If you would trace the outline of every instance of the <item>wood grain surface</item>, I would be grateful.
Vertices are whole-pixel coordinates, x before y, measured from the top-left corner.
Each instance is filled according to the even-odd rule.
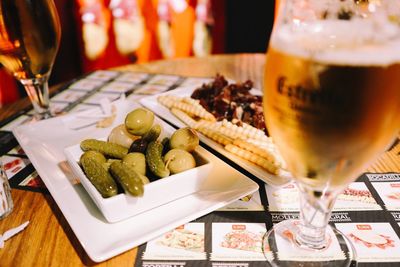
[[[36,193],[13,189],[12,194],[15,206],[13,212],[7,217],[0,221],[0,234],[8,229],[19,225],[26,221],[30,221],[29,226],[22,232],[5,243],[5,247],[0,250],[0,267],[5,266],[91,266],[95,265],[102,266],[134,266],[137,249],[133,249],[102,263],[96,263],[91,261],[80,244],[52,197],[48,194]],[[237,55],[218,55],[201,58],[187,58],[164,61],[160,61],[139,65],[132,65],[121,67],[120,69],[144,72],[185,75],[189,76],[206,77],[213,76],[217,73],[238,81],[253,80],[256,88],[261,88],[265,56],[261,54],[239,54]],[[372,172],[400,172],[400,145],[396,145],[391,151],[384,154],[366,170]],[[0,121],[28,105],[29,101],[25,99],[4,107],[0,111]]]

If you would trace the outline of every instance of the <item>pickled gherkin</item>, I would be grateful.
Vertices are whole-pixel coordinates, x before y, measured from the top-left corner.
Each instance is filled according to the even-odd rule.
[[[103,162],[103,167],[108,171],[111,164],[116,161],[122,161],[118,159],[108,159],[104,164]]]
[[[80,159],[80,163],[87,177],[90,181],[95,187],[101,195],[105,198],[111,197],[117,195],[118,191],[117,185],[112,177],[109,173],[103,166],[104,162],[98,161],[96,158],[86,154],[90,152],[85,152]]]
[[[140,174],[139,175],[144,185],[151,183],[150,182],[149,178],[147,176]]]
[[[146,161],[147,165],[152,173],[161,178],[166,177],[170,175],[170,171],[166,167],[163,161],[162,156],[163,146],[160,142],[156,141],[152,141],[154,142],[150,142],[147,148],[146,153]]]
[[[81,159],[79,160],[82,160],[82,158],[87,158],[85,157],[91,158],[97,161],[98,162],[102,163],[106,163],[107,160],[103,154],[97,151],[92,150],[88,150],[90,151],[87,151],[81,155]]]
[[[139,173],[143,175],[147,174],[146,173],[146,164],[145,155],[141,153],[135,152],[134,152],[126,155],[122,160],[123,163],[129,165]]]
[[[110,171],[113,177],[114,177],[124,190],[127,193],[133,196],[142,196],[144,192],[144,186],[143,181],[140,174],[135,171],[132,167],[126,164],[119,162],[113,162],[110,167]]]
[[[121,159],[126,155],[128,154],[128,149],[120,145],[99,140],[93,139],[86,139],[80,143],[80,146],[83,151],[87,151],[92,150],[97,151],[108,157]]]
[[[159,124],[154,124],[149,131],[143,135],[142,139],[147,141],[148,142],[154,141],[157,140],[161,133],[162,128],[161,127]]]

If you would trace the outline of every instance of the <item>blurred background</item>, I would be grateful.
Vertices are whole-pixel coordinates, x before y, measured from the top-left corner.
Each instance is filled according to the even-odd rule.
[[[229,53],[265,53],[268,43],[273,23],[275,4],[275,0],[254,0],[250,1],[236,0],[54,0],[59,14],[62,31],[61,43],[51,76],[50,85],[58,84],[79,77],[86,73],[99,69],[104,69],[129,64],[138,64],[161,59]],[[1,68],[0,73],[0,105],[11,103],[20,98],[25,96],[25,92],[13,78]]]

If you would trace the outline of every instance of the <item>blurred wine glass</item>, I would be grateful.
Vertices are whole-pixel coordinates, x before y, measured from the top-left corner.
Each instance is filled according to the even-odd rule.
[[[300,193],[300,219],[284,221],[275,225],[266,235],[264,241],[266,255],[273,265],[304,266],[346,266],[354,259],[354,250],[343,234],[328,225],[332,209],[339,193],[350,183],[355,180],[368,164],[386,149],[399,131],[400,117],[400,1],[360,0],[287,0],[282,2],[268,49],[264,84],[264,112],[268,129],[293,175]],[[340,253],[334,253],[335,244]],[[287,248],[282,250],[287,242]]]
[[[0,62],[24,87],[32,103],[35,113],[35,119],[44,119],[52,116],[49,104],[49,100],[48,81],[58,49],[61,35],[61,28],[55,5],[52,0],[0,0]]]

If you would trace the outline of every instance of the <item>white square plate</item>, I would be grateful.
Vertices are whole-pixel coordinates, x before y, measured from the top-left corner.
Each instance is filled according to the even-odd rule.
[[[92,198],[108,222],[113,223],[125,219],[182,197],[199,191],[208,180],[214,178],[209,175],[212,165],[207,159],[210,153],[202,147],[198,146],[193,154],[196,160],[197,167],[195,168],[154,181],[144,186],[144,194],[140,197],[133,197],[125,193],[121,193],[109,198],[103,198],[87,177],[79,164],[79,160],[83,152],[80,147],[80,143],[64,149],[67,160],[73,172],[79,179],[83,186]],[[163,130],[159,140],[166,136],[170,137],[175,130],[169,125],[156,117],[155,123],[160,124]],[[104,136],[103,140],[107,140]]]
[[[257,190],[257,184],[213,155],[209,153],[207,158],[213,165],[208,181],[200,191],[181,198],[117,223],[108,223],[88,194],[72,173],[63,151],[66,147],[76,144],[84,138],[99,138],[107,135],[111,128],[121,123],[124,119],[126,114],[139,106],[131,102],[123,101],[117,105],[118,115],[112,127],[104,129],[98,129],[93,126],[77,130],[70,129],[64,122],[73,119],[70,115],[50,119],[27,125],[20,126],[14,130],[14,134],[36,169],[85,250],[91,259],[97,262],[103,261],[146,242],[172,229],[213,211]]]
[[[216,142],[203,135],[199,133],[200,140],[213,149],[219,153],[226,157],[252,174],[261,180],[268,184],[276,186],[280,186],[287,183],[291,181],[291,177],[290,173],[286,171],[281,171],[280,175],[275,175],[270,173],[258,166],[235,155],[224,149],[224,147]],[[147,108],[152,111],[160,117],[166,120],[174,125],[178,127],[183,127],[188,126],[171,113],[169,109],[158,102],[157,99],[160,95],[174,95],[182,97],[190,96],[196,87],[180,87],[180,88],[166,92],[162,94],[155,95],[143,98],[140,101],[141,104]],[[259,90],[252,89],[252,94],[261,94]]]

